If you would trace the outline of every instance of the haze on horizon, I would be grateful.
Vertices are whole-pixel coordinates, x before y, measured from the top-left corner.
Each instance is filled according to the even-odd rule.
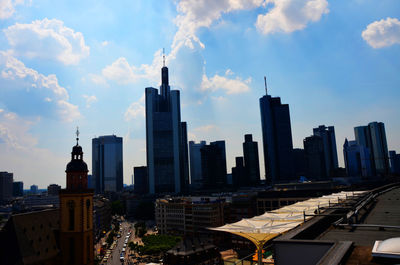
[[[267,76],[269,94],[281,97],[283,103],[289,103],[294,147],[303,147],[302,140],[312,134],[312,128],[322,124],[335,126],[339,164],[343,166],[343,145],[345,138],[354,139],[353,127],[376,121],[385,122],[389,150],[400,151],[400,111],[398,104],[400,97],[400,2],[395,0],[374,1],[290,0],[231,0],[131,1],[71,1],[27,0],[0,0],[0,171],[14,172],[14,180],[24,181],[24,189],[35,183],[44,189],[50,182],[65,186],[65,167],[70,159],[71,148],[75,143],[76,125],[81,129],[80,142],[84,151],[84,158],[91,172],[91,139],[96,136],[114,134],[123,137],[124,167],[124,183],[131,184],[132,167],[146,164],[144,104],[144,89],[150,86],[159,88],[162,62],[162,47],[166,52],[166,63],[169,69],[171,89],[181,89],[182,120],[188,121],[188,140],[226,140],[228,173],[234,163],[235,156],[241,156],[244,134],[252,134],[259,147],[261,177],[264,173],[259,98],[265,93],[263,76]]]

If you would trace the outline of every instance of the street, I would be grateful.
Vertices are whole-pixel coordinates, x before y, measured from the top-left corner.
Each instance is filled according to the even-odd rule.
[[[122,228],[121,234],[121,238],[117,238],[117,242],[111,253],[110,257],[105,264],[115,265],[128,264],[127,262],[121,262],[120,260],[120,256],[122,252],[123,246],[129,231],[131,230],[131,234],[129,238],[129,239],[133,237],[134,237],[134,229],[130,228],[131,224],[127,222],[123,221],[125,222],[122,222],[120,228]],[[124,255],[125,261],[127,258],[128,246],[126,246],[126,252],[125,250]]]

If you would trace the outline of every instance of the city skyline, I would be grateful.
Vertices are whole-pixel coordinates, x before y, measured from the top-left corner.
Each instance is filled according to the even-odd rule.
[[[179,1],[175,2],[145,1],[132,3],[60,2],[56,11],[49,1],[19,4],[9,1],[11,8],[0,8],[0,170],[14,173],[14,181],[23,181],[26,188],[36,183],[42,189],[52,182],[65,186],[64,169],[76,125],[81,127],[81,144],[85,152],[86,162],[91,165],[91,139],[98,136],[115,134],[124,138],[124,183],[130,183],[133,166],[146,166],[144,100],[144,87],[159,87],[159,74],[162,64],[162,47],[166,47],[166,64],[170,70],[171,89],[181,90],[182,119],[188,123],[188,140],[209,142],[225,140],[228,173],[234,165],[236,157],[241,155],[243,136],[250,133],[261,146],[262,138],[258,99],[264,95],[263,75],[267,75],[269,94],[273,97],[279,97],[289,106],[294,148],[302,148],[303,139],[316,127],[323,124],[335,126],[336,140],[339,166],[344,167],[342,148],[345,138],[354,139],[353,128],[377,121],[385,124],[389,150],[400,151],[400,139],[394,137],[400,133],[399,111],[396,104],[400,95],[398,78],[400,47],[399,3],[395,1],[374,2],[370,1],[347,1],[343,3],[322,0],[312,1],[286,1],[284,5],[276,1],[221,1],[211,6],[204,1]],[[259,146],[260,174],[264,179],[263,152]],[[298,12],[311,2],[317,5],[307,13]],[[390,35],[379,35],[379,30],[387,28]],[[75,15],[79,7],[81,15]]]

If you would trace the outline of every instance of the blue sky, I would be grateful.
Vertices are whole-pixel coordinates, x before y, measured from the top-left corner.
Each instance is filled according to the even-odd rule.
[[[144,87],[159,87],[163,46],[165,50],[172,88],[181,90],[182,119],[188,122],[189,140],[226,140],[229,173],[235,157],[242,155],[243,134],[252,133],[259,144],[261,172],[264,173],[260,118],[258,100],[264,93],[263,76],[267,76],[269,92],[272,96],[280,96],[290,107],[294,147],[302,147],[302,140],[313,133],[311,129],[321,124],[335,125],[339,162],[343,167],[342,146],[345,138],[354,139],[353,127],[375,121],[385,122],[389,149],[400,151],[400,124],[398,103],[400,98],[400,2],[396,0],[371,1],[367,0],[334,1],[328,0],[264,0],[98,1],[0,0],[0,170],[14,172],[14,179],[24,181],[25,188],[34,183],[44,188],[51,183],[65,185],[65,166],[69,160],[76,126],[80,127],[84,158],[91,171],[91,139],[95,136],[115,134],[124,138],[124,183],[130,184],[133,166],[145,165]]]

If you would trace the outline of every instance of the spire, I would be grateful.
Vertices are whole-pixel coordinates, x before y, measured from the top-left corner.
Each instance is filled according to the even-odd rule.
[[[78,145],[79,137],[79,133],[80,135],[79,128],[77,125],[76,133],[77,139],[76,137],[77,144],[76,144],[78,147],[79,143]]]
[[[264,76],[265,89],[266,95],[268,95],[267,84],[266,76]]]
[[[163,67],[165,67],[165,50],[163,47]]]

